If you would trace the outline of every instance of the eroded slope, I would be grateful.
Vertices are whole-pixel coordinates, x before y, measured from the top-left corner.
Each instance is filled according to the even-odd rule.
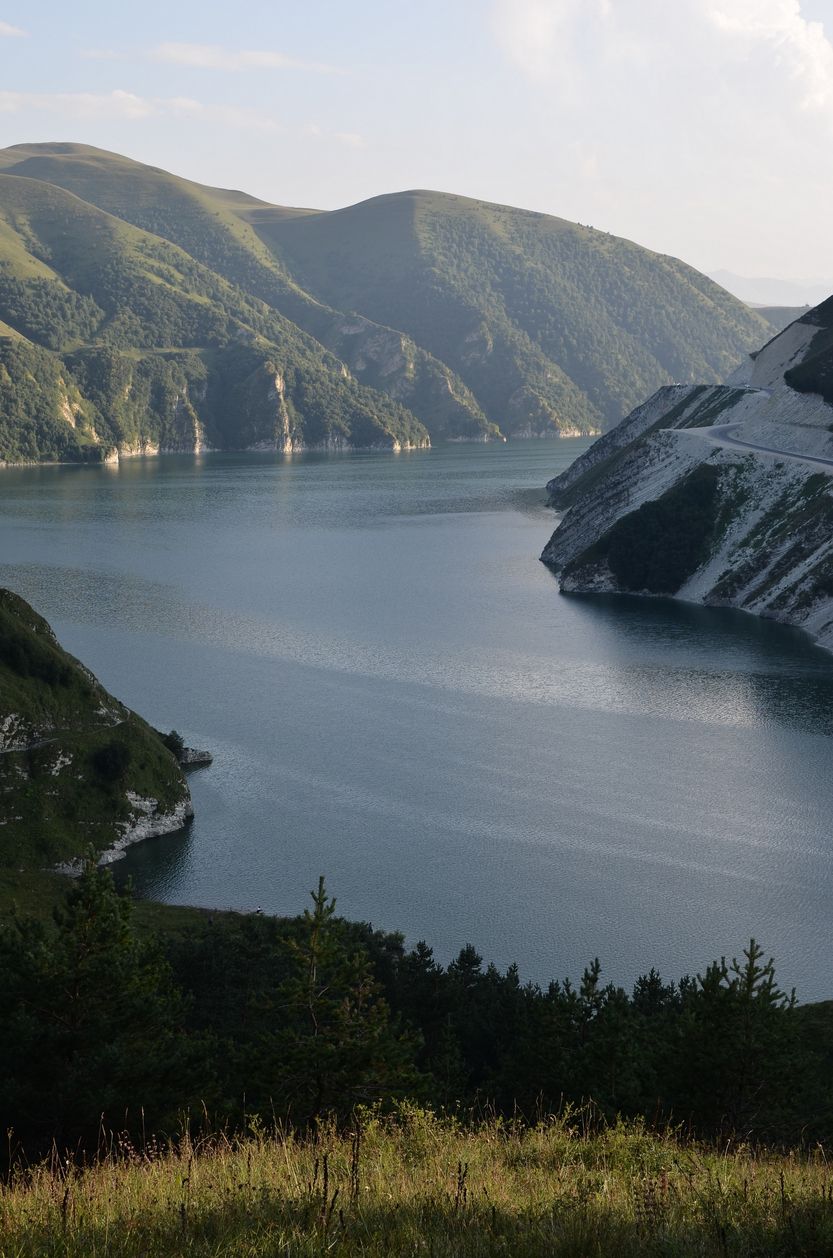
[[[542,555],[543,561],[558,571],[564,591],[621,591],[670,595],[714,605],[729,605],[801,626],[833,648],[833,405],[829,382],[833,375],[833,302],[825,303],[791,325],[736,371],[726,386],[662,389],[548,486],[551,502],[565,514]]]

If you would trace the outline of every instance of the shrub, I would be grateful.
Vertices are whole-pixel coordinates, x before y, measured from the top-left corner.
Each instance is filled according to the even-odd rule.
[[[131,761],[131,752],[129,746],[121,740],[113,740],[98,748],[93,754],[93,765],[97,774],[107,782],[115,783],[123,780]]]

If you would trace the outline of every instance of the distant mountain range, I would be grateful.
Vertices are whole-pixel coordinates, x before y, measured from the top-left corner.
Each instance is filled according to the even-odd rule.
[[[792,307],[809,307],[818,305],[833,293],[833,279],[820,281],[741,276],[727,270],[721,270],[710,273],[710,278],[744,302],[757,306]]]
[[[689,266],[615,237],[549,216],[439,193],[416,191],[386,195],[334,213],[273,206],[240,192],[209,188],[119,156],[77,144],[18,145],[0,152],[0,460],[110,459],[160,450],[420,446],[441,438],[476,439],[594,432],[612,425],[645,394],[667,380],[718,379],[773,330],[766,320]]]

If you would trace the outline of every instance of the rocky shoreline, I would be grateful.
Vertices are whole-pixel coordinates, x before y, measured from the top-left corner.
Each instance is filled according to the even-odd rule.
[[[564,514],[540,558],[557,573],[564,593],[617,592],[670,597],[711,606],[731,607],[800,628],[826,649],[833,649],[833,403],[826,383],[833,364],[833,303],[826,303],[789,326],[737,370],[724,385],[673,385],[659,390],[547,486],[550,503]]]

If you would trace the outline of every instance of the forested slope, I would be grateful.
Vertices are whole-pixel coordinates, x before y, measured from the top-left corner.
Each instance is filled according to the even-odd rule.
[[[609,428],[647,392],[670,380],[719,379],[766,335],[767,324],[729,294],[685,264],[599,231],[542,214],[435,192],[416,191],[375,198],[340,211],[322,214],[276,212],[255,205],[242,211],[301,282],[322,299],[405,330],[458,372],[476,395],[486,414],[509,433]]]
[[[115,448],[128,453],[159,449],[242,448],[253,446],[282,449],[324,444],[386,445],[425,444],[428,433],[404,406],[356,382],[337,357],[267,304],[203,265],[177,246],[122,221],[52,184],[0,174],[0,319],[19,335],[2,341],[1,410],[5,442],[0,452],[7,459],[83,457],[93,448],[96,458]]]
[[[176,758],[161,735],[107,692],[87,669],[61,648],[48,624],[23,599],[8,590],[0,589],[0,873],[9,870],[35,878],[44,866],[117,847],[133,834],[162,833],[180,828],[192,813],[189,791]]]

